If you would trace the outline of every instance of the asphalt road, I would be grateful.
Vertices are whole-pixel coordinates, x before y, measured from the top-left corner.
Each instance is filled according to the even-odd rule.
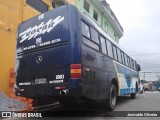
[[[115,117],[115,115],[121,116],[119,115],[126,113],[123,111],[128,111],[127,115],[129,112],[130,114],[135,113],[132,111],[138,111],[138,113],[140,113],[144,111],[148,111],[150,113],[156,113],[153,111],[159,111],[160,111],[160,97],[160,92],[156,91],[157,92],[146,92],[142,94],[137,94],[137,95],[136,99],[130,99],[130,96],[118,97],[116,109],[113,112],[105,111],[102,109],[102,105],[94,103],[81,103],[75,106],[63,107],[56,108],[51,110],[50,113],[51,114],[61,116],[63,117],[47,118],[48,119],[53,119],[58,120],[56,119],[65,120],[69,120],[71,119],[76,120],[74,119],[81,120],[79,119],[88,120],[104,120],[108,119],[125,120],[131,119],[136,120],[134,119],[139,120],[145,119],[150,120],[159,120],[160,118],[156,117]],[[17,120],[17,118],[8,118],[11,120]],[[159,112],[159,116],[160,114],[160,112]],[[21,119],[23,118],[18,118]],[[44,119],[43,117],[42,119]]]
[[[160,111],[160,93],[159,91],[149,92],[146,91],[145,93],[141,94],[137,94],[137,96],[135,100],[134,99],[130,99],[128,96],[120,97],[118,101],[117,106],[115,111]]]

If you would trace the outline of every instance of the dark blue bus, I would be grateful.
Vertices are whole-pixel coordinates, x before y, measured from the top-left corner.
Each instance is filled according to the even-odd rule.
[[[58,100],[62,103],[66,103],[74,99],[76,100],[85,98],[92,100],[99,101],[103,101],[104,105],[107,109],[112,110],[115,108],[117,96],[121,96],[125,95],[130,94],[132,98],[135,98],[139,87],[139,76],[140,66],[119,47],[105,32],[88,17],[84,14],[79,12],[74,6],[70,5],[65,5],[44,13],[28,20],[19,25],[18,30],[17,38],[16,57],[16,95],[39,100],[43,98],[50,98]]]

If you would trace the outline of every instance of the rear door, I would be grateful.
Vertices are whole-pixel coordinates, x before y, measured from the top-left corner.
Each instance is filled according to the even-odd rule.
[[[69,79],[70,75],[70,71],[69,68],[71,59],[70,44],[70,34],[69,30],[67,10],[67,6],[63,6],[35,17],[25,22],[20,25],[18,30],[17,47],[16,71],[16,73],[17,86],[22,86],[50,84],[60,84],[67,83]]]

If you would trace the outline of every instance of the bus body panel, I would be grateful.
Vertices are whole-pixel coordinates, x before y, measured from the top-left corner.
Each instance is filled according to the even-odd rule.
[[[82,43],[82,47],[83,53],[82,51],[83,57],[82,55],[83,70],[84,68],[83,77],[84,79],[82,87],[83,89],[84,96],[91,99],[96,100],[102,100],[107,99],[109,90],[111,84],[111,80],[116,79],[117,79],[117,77],[113,63],[113,60],[110,58],[102,54],[101,54],[97,51],[83,44]]]
[[[84,81],[82,81],[83,85],[82,84],[83,95],[88,98],[91,99],[100,101],[108,98],[109,90],[111,85],[111,81],[114,79],[117,79],[117,77],[115,69],[113,62],[113,59],[103,54],[87,45],[83,42],[83,35],[82,37],[82,55],[83,73],[83,77]],[[87,18],[82,15],[81,17],[81,21],[83,21],[87,24],[91,26],[96,29],[94,25]]]
[[[119,94],[117,95],[122,96],[132,93],[135,93],[136,91],[136,82],[138,86],[138,73],[135,71],[115,61],[114,62],[114,63],[116,71],[118,78],[119,90]]]
[[[82,41],[82,55],[83,71],[83,78],[84,78],[82,82],[82,85],[83,95],[88,98],[96,100],[94,99],[97,99],[98,95],[97,97],[97,83],[98,75],[97,77],[98,73],[97,67],[96,63],[97,65],[97,59],[96,52],[93,50],[84,45]]]

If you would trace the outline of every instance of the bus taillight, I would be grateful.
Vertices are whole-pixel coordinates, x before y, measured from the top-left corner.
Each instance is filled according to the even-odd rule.
[[[71,64],[70,67],[71,68],[70,71],[71,75],[71,79],[76,79],[79,78],[77,79],[82,78],[82,75],[81,64]]]

